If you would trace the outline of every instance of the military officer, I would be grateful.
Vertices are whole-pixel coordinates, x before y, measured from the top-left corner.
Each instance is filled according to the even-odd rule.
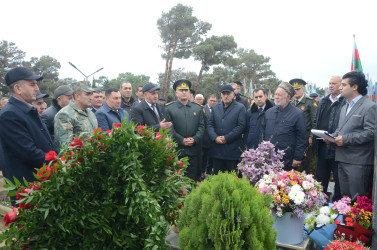
[[[312,154],[312,136],[310,131],[314,128],[315,117],[317,108],[317,104],[314,99],[306,96],[305,93],[305,86],[307,83],[301,79],[296,78],[289,81],[295,90],[295,94],[293,100],[292,98],[291,104],[296,107],[303,111],[305,119],[306,131],[306,142],[307,140],[306,149],[306,156],[304,159],[300,170],[305,170],[308,174],[310,171],[310,165]]]
[[[82,132],[86,132],[91,133],[94,129],[98,127],[98,123],[95,115],[89,108],[94,90],[91,88],[82,85],[78,85],[75,89],[74,96],[74,101],[70,101],[70,103],[59,111],[54,118],[54,122],[55,140],[57,144],[64,144],[71,141],[75,136],[79,136]]]
[[[235,81],[231,84],[234,90],[235,96],[236,101],[244,105],[246,110],[248,110],[250,108],[250,104],[248,102],[248,98],[245,96],[241,94],[241,88],[243,87],[242,83],[238,81]]]
[[[205,128],[204,115],[202,106],[194,102],[190,101],[190,94],[191,82],[182,78],[174,83],[173,88],[177,97],[177,101],[166,104],[167,109],[174,125],[174,131],[173,136],[178,144],[178,148],[180,151],[180,157],[188,156],[190,164],[187,169],[187,176],[196,181],[199,179],[200,174],[199,163],[201,151],[201,143]]]

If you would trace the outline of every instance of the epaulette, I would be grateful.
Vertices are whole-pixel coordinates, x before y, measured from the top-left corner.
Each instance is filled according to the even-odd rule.
[[[190,102],[200,106],[201,107],[202,107],[204,106],[195,102]]]
[[[166,103],[165,106],[167,106],[173,103],[175,103],[175,101],[171,101],[173,102]]]

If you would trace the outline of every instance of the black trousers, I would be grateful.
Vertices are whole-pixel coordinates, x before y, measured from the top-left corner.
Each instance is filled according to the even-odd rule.
[[[341,199],[341,195],[340,188],[338,170],[338,163],[333,160],[335,159],[326,159],[327,154],[326,149],[326,144],[322,141],[318,141],[318,151],[316,171],[315,175],[315,179],[321,183],[323,187],[323,192],[327,193],[328,186],[331,172],[333,172],[334,179],[335,183],[334,193],[332,199],[332,201],[336,201]]]
[[[188,166],[186,170],[187,171],[186,176],[195,181],[196,181],[200,180],[198,178],[200,175],[200,156],[188,156],[189,165]]]
[[[201,171],[199,174],[205,173],[210,174],[212,173],[213,164],[213,160],[212,159],[209,155],[209,148],[202,148]]]
[[[218,174],[219,171],[226,172],[230,172],[234,170],[236,170],[237,164],[240,162],[237,160],[225,160],[221,159],[213,158],[213,162],[214,174]]]

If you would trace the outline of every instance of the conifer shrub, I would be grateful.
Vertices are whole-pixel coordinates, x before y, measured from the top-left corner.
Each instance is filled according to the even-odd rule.
[[[168,233],[169,227],[176,220],[184,198],[184,190],[191,187],[191,181],[182,174],[188,159],[179,160],[175,150],[176,144],[167,137],[166,132],[153,132],[142,126],[137,127],[132,124],[114,124],[114,129],[107,131],[95,130],[89,139],[75,138],[67,147],[63,148],[59,156],[50,151],[46,156],[48,163],[38,170],[35,176],[39,181],[34,183],[7,180],[6,188],[13,191],[9,194],[17,197],[17,204],[7,218],[8,229],[0,237],[10,249],[28,248],[43,249],[162,249],[165,245],[165,238]]]
[[[215,176],[210,176],[208,180],[201,183],[201,185],[190,193],[184,202],[178,224],[180,229],[179,238],[179,245],[181,249],[253,249],[257,250],[276,249],[275,243],[276,233],[272,228],[273,222],[273,218],[269,214],[269,208],[271,201],[271,197],[263,195],[254,188],[246,178],[239,179],[234,172],[230,173],[220,173]]]

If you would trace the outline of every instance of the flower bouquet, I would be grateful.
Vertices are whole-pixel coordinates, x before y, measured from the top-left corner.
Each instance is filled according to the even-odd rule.
[[[322,191],[322,185],[314,179],[312,175],[304,174],[294,170],[290,171],[272,172],[263,176],[256,184],[256,186],[261,193],[265,194],[269,194],[273,197],[273,201],[271,204],[271,209],[278,217],[282,217],[285,212],[291,212],[299,218],[304,218],[304,215],[319,209],[322,205],[326,203],[327,197]]]
[[[261,179],[263,175],[267,174],[272,171],[281,171],[284,166],[283,162],[281,161],[284,155],[284,150],[279,150],[275,151],[275,145],[268,141],[264,141],[259,144],[258,149],[251,149],[243,152],[241,156],[242,158],[241,162],[238,164],[238,168],[246,178],[248,178],[253,185]]]
[[[337,224],[343,223],[343,216],[351,211],[350,200],[347,196],[338,201],[333,203],[328,206],[322,207],[320,209],[313,212],[305,219],[305,230],[309,233],[309,237],[321,248],[326,247],[333,238],[334,231],[337,229]]]
[[[342,239],[338,240],[335,240],[326,246],[325,250],[340,250],[345,249],[362,250],[366,250],[370,249],[369,247],[365,247],[362,242],[353,242]]]
[[[346,223],[342,225],[342,224],[337,225],[337,228],[334,233],[334,238],[342,238],[351,241],[360,241],[367,245],[370,243],[373,232],[370,230],[372,219],[373,212],[372,207],[372,200],[365,196],[359,196],[356,203],[354,203],[350,210],[346,215],[345,221]]]

